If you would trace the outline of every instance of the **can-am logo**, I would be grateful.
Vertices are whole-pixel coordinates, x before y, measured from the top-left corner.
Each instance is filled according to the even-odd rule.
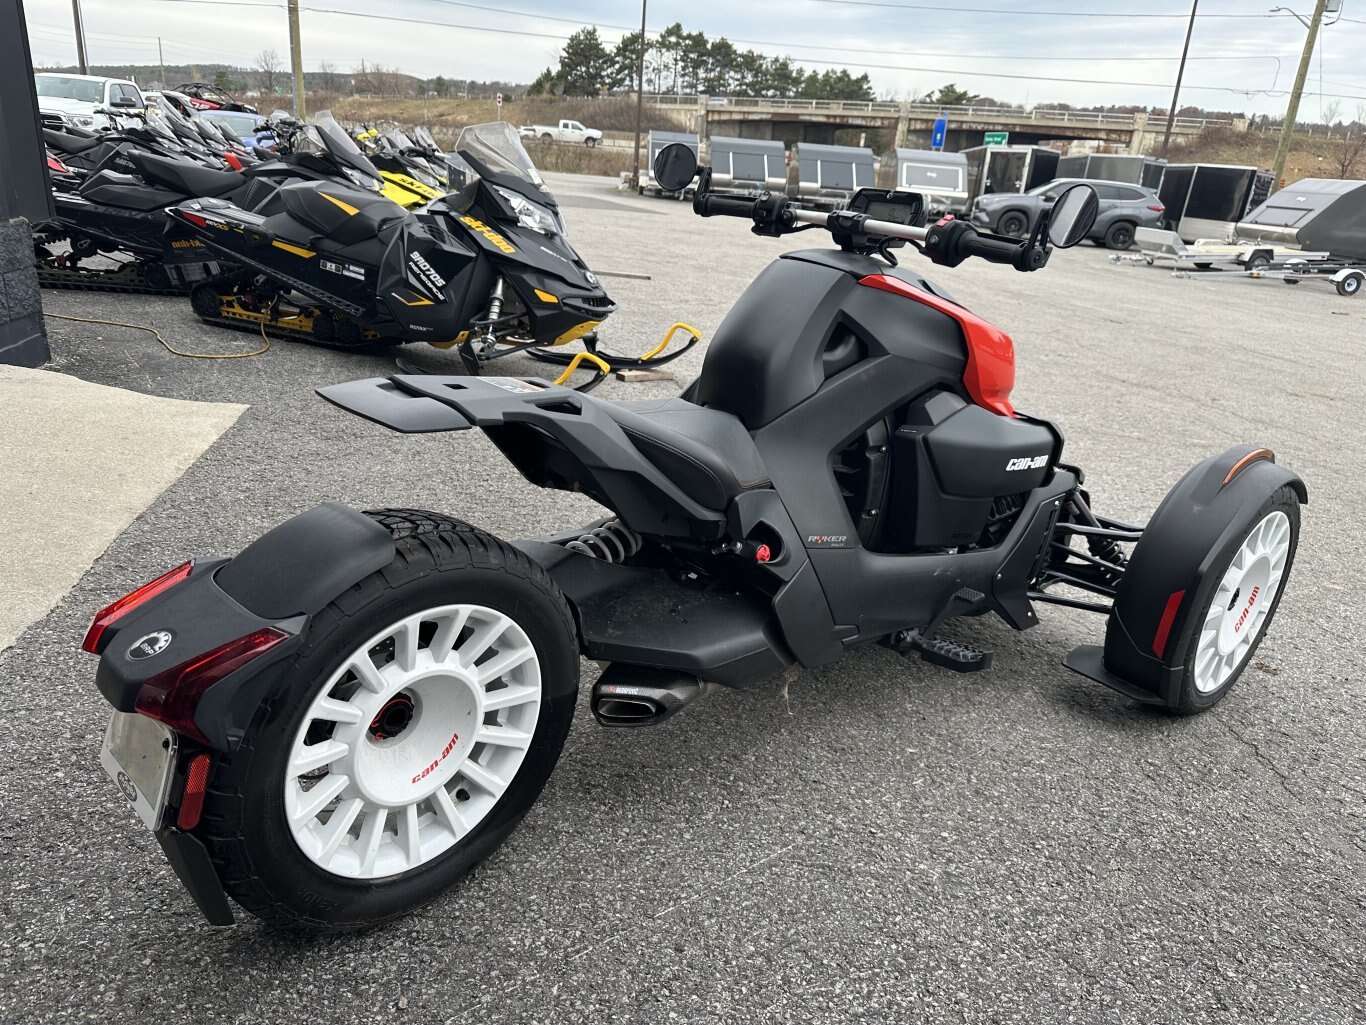
[[[411,783],[416,784],[434,772],[456,747],[459,741],[459,734],[455,732],[438,757],[419,773],[412,777]]]
[[[1015,471],[1036,469],[1044,467],[1048,461],[1048,455],[1041,455],[1036,457],[1028,457],[1016,458],[1009,461],[1005,467],[1006,471]]]
[[[1245,624],[1256,601],[1260,590],[1259,586],[1254,586],[1250,593],[1246,604],[1241,614],[1234,627],[1234,632],[1239,633]]]

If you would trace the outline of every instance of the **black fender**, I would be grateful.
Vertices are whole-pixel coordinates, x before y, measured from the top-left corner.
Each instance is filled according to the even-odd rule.
[[[1181,654],[1187,650],[1192,632],[1199,627],[1192,612],[1204,606],[1210,589],[1219,585],[1212,564],[1236,533],[1247,529],[1251,517],[1277,489],[1289,485],[1302,503],[1308,503],[1307,489],[1298,474],[1275,463],[1271,450],[1242,444],[1197,464],[1181,478],[1154,513],[1133,553],[1120,586],[1107,625],[1101,674],[1086,671],[1083,648],[1069,656],[1068,665],[1141,701],[1176,708],[1184,666]]]
[[[207,688],[194,710],[194,724],[213,747],[226,752],[234,748],[280,665],[302,645],[311,618],[340,594],[393,560],[396,546],[388,530],[364,513],[330,501],[296,516],[263,535],[231,560],[197,560],[190,577],[114,623],[103,649],[95,680],[103,696],[118,710],[133,712],[139,690],[152,677],[261,628],[276,627],[290,638]],[[151,657],[133,658],[129,642],[163,630],[173,637],[164,650]]]

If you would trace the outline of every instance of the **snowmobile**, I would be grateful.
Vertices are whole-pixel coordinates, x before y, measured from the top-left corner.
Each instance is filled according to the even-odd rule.
[[[863,188],[840,212],[805,211],[782,195],[716,196],[703,167],[693,203],[699,215],[743,217],[761,237],[824,229],[839,248],[786,251],[748,286],[713,337],[699,377],[675,399],[613,403],[535,378],[398,375],[319,388],[332,404],[401,433],[479,430],[535,485],[585,493],[611,511],[603,521],[512,544],[442,513],[323,504],[275,527],[233,558],[195,557],[97,613],[83,646],[100,657],[94,682],[115,709],[100,757],[210,922],[230,924],[236,905],[275,924],[310,929],[357,928],[402,914],[440,895],[497,849],[540,795],[575,714],[581,657],[607,665],[591,688],[591,711],[603,726],[640,728],[667,720],[715,685],[747,689],[802,667],[830,666],[870,642],[957,673],[988,669],[991,653],[952,635],[955,618],[993,613],[1017,631],[1035,627],[1046,603],[1104,616],[1104,643],[1075,648],[1064,664],[1129,700],[1182,716],[1211,709],[1229,693],[1258,649],[1285,592],[1299,537],[1304,482],[1263,447],[1238,444],[1187,471],[1143,527],[1100,514],[1055,425],[1014,409],[1012,340],[894,256],[910,242],[940,267],[977,258],[1032,273],[1086,237],[1099,205],[1089,184],[1066,189],[1026,239],[984,234],[950,216],[927,226],[920,195]],[[682,190],[698,170],[691,149],[674,144],[655,160],[662,186]]]
[[[419,205],[410,201],[404,202],[404,193],[410,193],[423,203],[438,199],[446,194],[445,182],[419,152],[415,144],[400,130],[394,129],[374,139],[374,152],[369,155],[386,184],[386,196],[405,206]]]
[[[185,95],[196,108],[202,111],[220,110],[250,113],[257,113],[257,108],[248,104],[237,101],[231,94],[209,83],[192,82],[176,86],[174,91]]]
[[[471,168],[473,175],[460,191],[407,214],[385,199],[326,183],[296,183],[281,188],[279,213],[251,212],[215,198],[189,201],[167,211],[173,220],[213,255],[243,269],[197,285],[190,295],[195,311],[206,321],[337,347],[424,341],[439,348],[456,347],[467,372],[477,374],[486,363],[520,351],[566,367],[560,378],[567,380],[586,362],[592,374],[582,387],[594,387],[613,368],[661,365],[687,351],[700,335],[687,325],[675,325],[662,344],[640,359],[601,352],[595,330],[617,308],[567,239],[558,208],[512,128],[506,122],[465,128],[456,146]],[[586,351],[568,355],[546,351],[581,339]],[[679,333],[691,337],[683,346],[665,351]]]
[[[378,197],[381,186],[377,171],[359,152],[333,119],[324,115],[295,134],[292,152],[282,158],[245,164],[240,171],[217,170],[189,160],[159,155],[126,141],[106,149],[104,158],[75,191],[53,191],[57,219],[35,228],[35,256],[41,286],[151,294],[182,294],[196,283],[224,273],[221,255],[210,256],[202,242],[168,222],[165,209],[193,197],[220,197],[248,210],[268,210],[278,187],[289,180],[344,182]],[[148,123],[154,138],[173,136],[166,124]],[[92,266],[84,262],[97,255],[107,259]]]

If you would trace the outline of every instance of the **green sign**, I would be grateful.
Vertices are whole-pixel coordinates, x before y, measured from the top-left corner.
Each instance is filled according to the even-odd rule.
[[[1004,146],[1008,144],[1008,132],[986,132],[984,135],[984,145],[989,146]]]

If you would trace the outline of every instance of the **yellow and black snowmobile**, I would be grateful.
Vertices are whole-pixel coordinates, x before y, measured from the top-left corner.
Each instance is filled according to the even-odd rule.
[[[510,125],[500,123],[465,128],[456,148],[475,176],[460,190],[417,211],[403,211],[381,196],[327,183],[288,184],[277,193],[281,212],[265,216],[210,199],[182,203],[168,211],[177,228],[242,270],[196,286],[190,295],[196,312],[206,320],[338,347],[422,341],[441,348],[456,347],[468,372],[476,375],[485,363],[522,351],[564,367],[561,382],[586,362],[597,372],[585,388],[598,383],[611,369],[661,365],[686,351],[701,337],[694,328],[676,324],[661,344],[641,358],[613,356],[598,349],[596,329],[617,307],[567,239],[558,208]],[[546,350],[581,340],[584,350],[570,355]],[[691,336],[684,345],[666,353],[672,338],[680,332]]]

